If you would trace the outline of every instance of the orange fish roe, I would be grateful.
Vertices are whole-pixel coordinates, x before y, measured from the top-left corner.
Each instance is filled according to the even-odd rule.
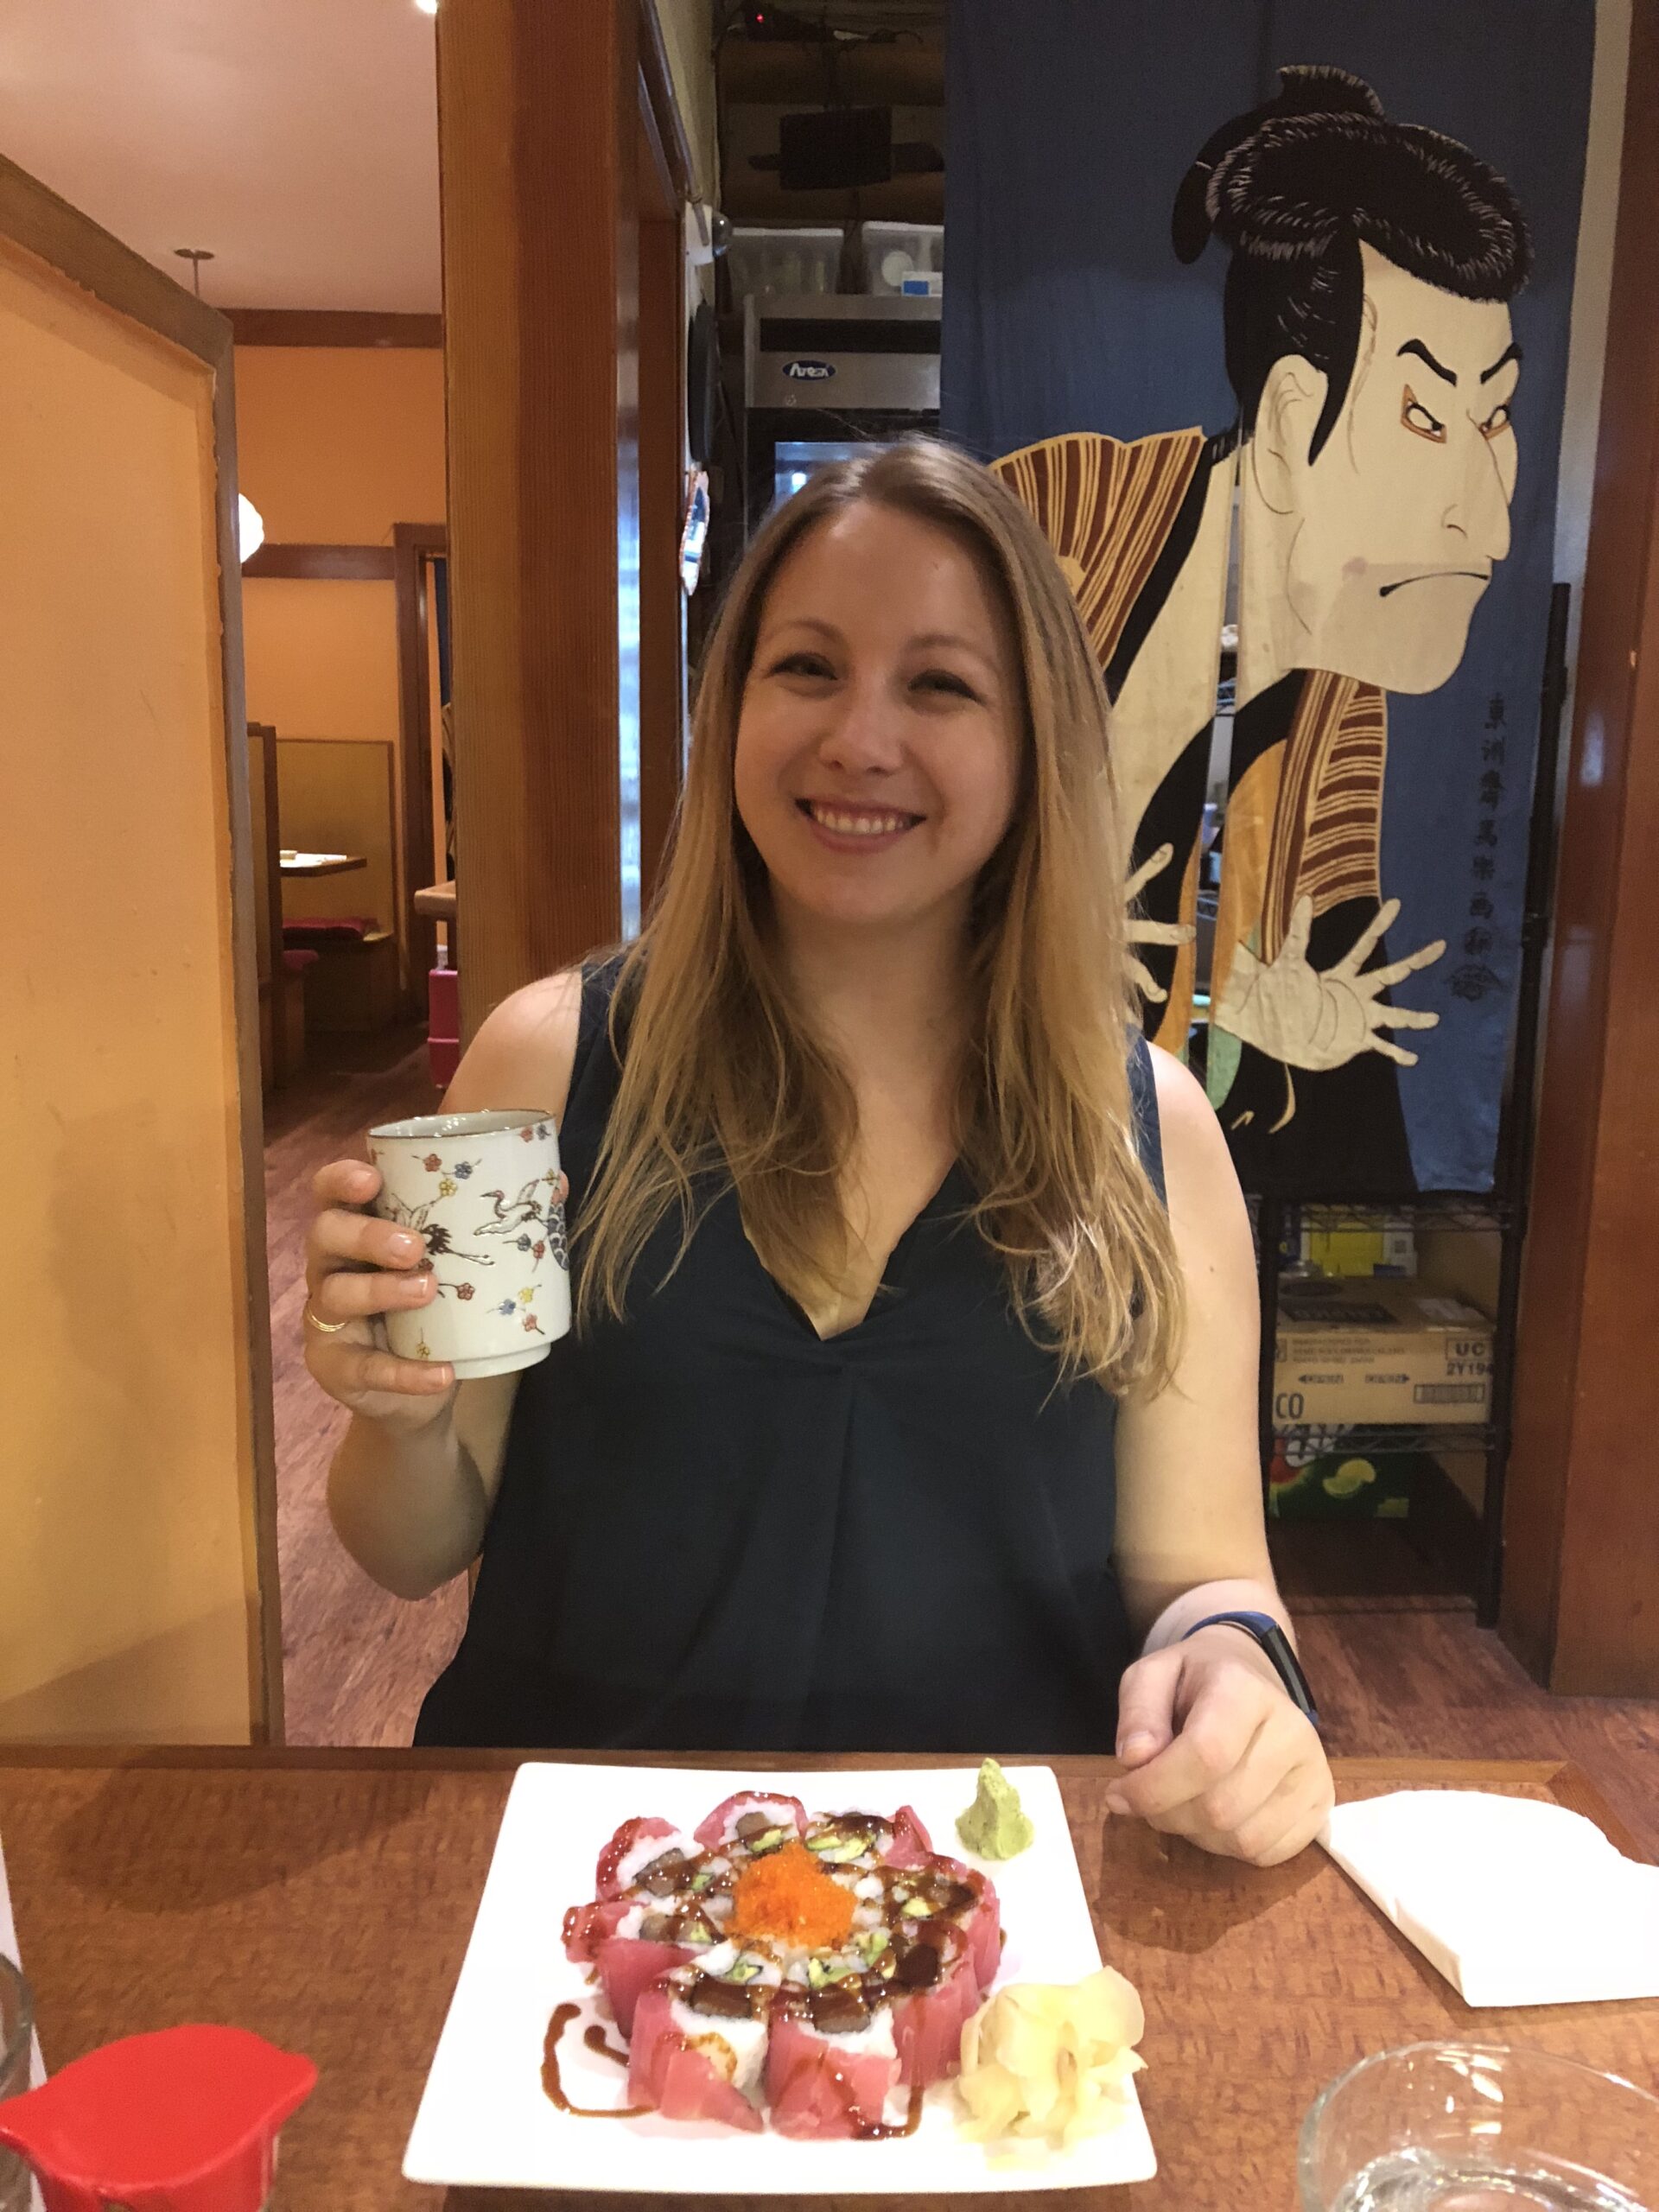
[[[731,1932],[737,1936],[779,1938],[810,1949],[839,1946],[852,1931],[855,1897],[827,1875],[803,1844],[792,1841],[752,1863],[736,1880]]]

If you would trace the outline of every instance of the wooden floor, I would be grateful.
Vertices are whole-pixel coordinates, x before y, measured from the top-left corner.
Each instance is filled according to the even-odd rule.
[[[266,1103],[266,1175],[287,1739],[293,1744],[407,1745],[421,1696],[458,1642],[465,1615],[464,1580],[417,1605],[397,1599],[364,1576],[334,1539],[326,1510],[326,1471],[349,1416],[316,1388],[303,1364],[302,1342],[305,1236],[312,1213],[310,1180],[319,1166],[340,1157],[365,1157],[365,1133],[380,1122],[435,1109],[438,1096],[428,1079],[423,1042],[401,1033],[359,1068],[311,1071]]]
[[[288,1740],[301,1744],[407,1744],[422,1694],[453,1651],[464,1620],[464,1580],[418,1605],[395,1599],[366,1580],[342,1553],[327,1522],[324,1496],[327,1467],[346,1418],[309,1381],[300,1351],[303,1251],[312,1173],[330,1159],[362,1155],[362,1134],[376,1122],[432,1109],[436,1103],[417,1040],[403,1036],[354,1070],[308,1075],[267,1106],[267,1173],[279,1492],[279,1529]],[[1326,1740],[1333,1753],[1449,1757],[1571,1757],[1587,1770],[1648,1851],[1659,1858],[1659,1702],[1552,1698],[1531,1682],[1495,1635],[1477,1629],[1470,1610],[1432,1587],[1415,1596],[1392,1557],[1379,1573],[1342,1576],[1305,1550],[1287,1574],[1304,1659],[1320,1702]]]

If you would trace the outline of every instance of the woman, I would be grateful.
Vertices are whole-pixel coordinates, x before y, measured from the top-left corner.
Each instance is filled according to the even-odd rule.
[[[1319,1741],[1252,1632],[1215,1614],[1282,1615],[1265,1551],[1253,1416],[1258,1322],[1249,1228],[1222,1136],[1197,1084],[1134,1036],[1103,689],[1065,583],[1033,523],[990,475],[946,447],[915,442],[820,473],[759,535],[709,645],[677,848],[658,907],[626,957],[528,987],[490,1014],[455,1076],[450,1109],[530,1103],[559,1116],[578,1270],[578,1328],[524,1375],[466,1384],[378,1349],[372,1317],[429,1297],[416,1241],[362,1212],[377,1184],[359,1162],[324,1169],[308,1257],[311,1371],[356,1416],[331,1472],[330,1506],[341,1541],[385,1587],[416,1598],[482,1559],[466,1640],[424,1704],[416,1741],[741,1748],[1107,1749],[1128,1764],[1113,1808],[1262,1864],[1291,1856],[1320,1827],[1332,1793]]]

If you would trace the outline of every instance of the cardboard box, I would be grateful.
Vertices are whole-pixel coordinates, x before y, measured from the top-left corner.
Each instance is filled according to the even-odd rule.
[[[1463,1302],[1389,1281],[1281,1281],[1275,1346],[1274,1418],[1276,1424],[1408,1425],[1485,1423],[1490,1415],[1492,1328],[1487,1318]]]
[[[1357,1213],[1337,1225],[1322,1227],[1293,1220],[1281,1243],[1281,1257],[1285,1269],[1297,1274],[1342,1278],[1411,1278],[1418,1274],[1416,1238],[1408,1217],[1381,1213],[1364,1217]]]

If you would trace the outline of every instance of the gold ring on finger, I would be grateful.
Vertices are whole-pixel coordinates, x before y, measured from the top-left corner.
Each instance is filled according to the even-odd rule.
[[[322,1333],[332,1334],[339,1332],[349,1325],[349,1321],[330,1323],[321,1319],[314,1310],[308,1297],[303,1306],[303,1317],[307,1325]]]

